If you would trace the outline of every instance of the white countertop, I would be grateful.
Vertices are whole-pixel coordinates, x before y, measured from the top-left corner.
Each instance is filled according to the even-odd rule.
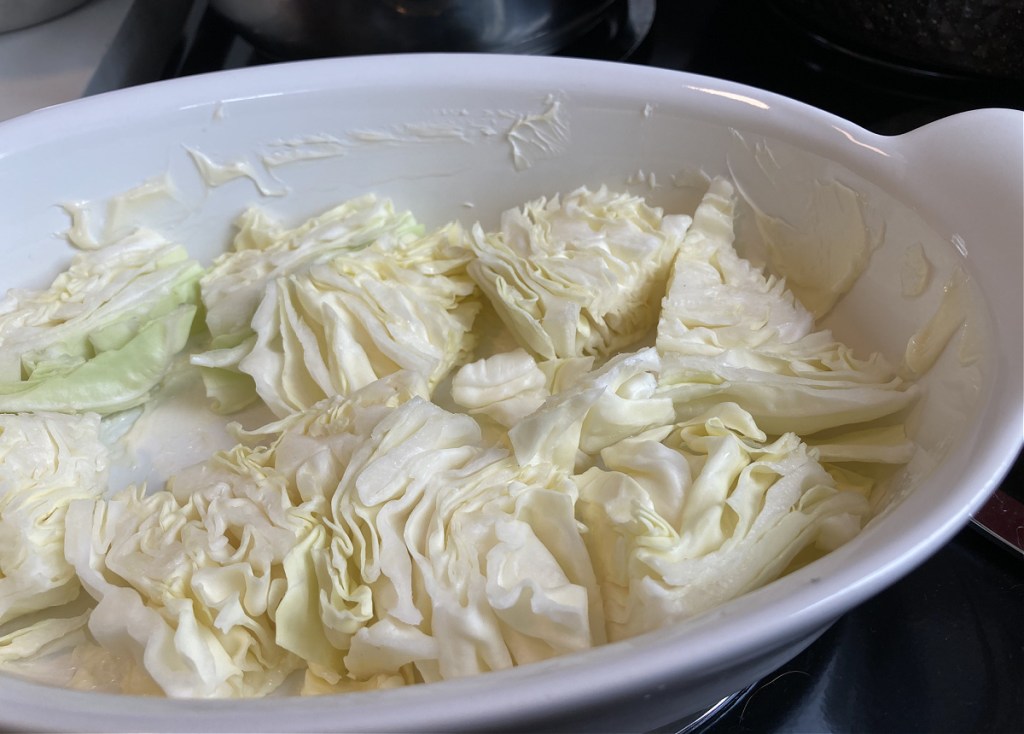
[[[92,0],[62,16],[34,26],[0,34],[0,121],[34,110],[109,89],[155,79],[181,39],[181,31],[188,17],[196,15],[206,4],[193,0]],[[141,41],[142,30],[160,28],[159,39]]]
[[[6,119],[36,109],[83,96],[103,58],[110,49],[132,5],[135,0],[94,0],[60,17],[31,27],[0,34],[0,119]]]

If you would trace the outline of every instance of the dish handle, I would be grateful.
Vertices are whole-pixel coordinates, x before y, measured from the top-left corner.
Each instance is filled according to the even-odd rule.
[[[1021,236],[1024,222],[1024,110],[989,108],[960,113],[941,119],[899,136],[899,148],[903,154],[903,178],[912,190],[926,191],[928,202],[951,232],[997,232],[1021,250]]]
[[[893,159],[899,184],[917,198],[916,204],[928,212],[931,225],[953,242],[970,268],[985,285],[985,294],[991,305],[998,348],[1010,355],[1011,363],[1019,364],[1024,350],[1024,337],[1020,320],[1024,307],[1021,275],[1024,270],[1024,111],[991,108],[969,111],[944,118],[902,135],[894,143],[898,154]],[[1008,400],[1022,393],[1019,372],[1005,386]]]

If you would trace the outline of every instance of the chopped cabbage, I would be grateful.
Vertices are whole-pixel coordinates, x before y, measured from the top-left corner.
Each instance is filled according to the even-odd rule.
[[[727,349],[741,347],[789,352],[797,347],[795,343],[810,333],[814,325],[812,316],[785,288],[785,283],[773,276],[767,276],[737,254],[733,246],[736,201],[732,184],[722,178],[714,178],[697,208],[673,265],[658,324],[657,345],[661,352],[714,356]]]
[[[848,541],[870,516],[880,481],[916,453],[902,422],[919,393],[878,355],[862,360],[822,329],[782,281],[743,261],[733,247],[735,202],[731,183],[715,178],[693,216],[666,215],[639,197],[586,188],[507,211],[495,233],[454,223],[425,234],[412,216],[373,196],[354,199],[289,230],[256,209],[243,214],[233,248],[203,275],[182,251],[147,234],[78,258],[48,292],[12,292],[0,305],[0,411],[29,405],[33,414],[0,414],[0,624],[21,625],[0,635],[0,661],[27,671],[47,651],[72,649],[67,685],[128,693],[195,697],[262,696],[299,686],[304,694],[359,691],[443,680],[545,659],[645,632],[699,614],[802,566]],[[106,493],[108,456],[99,415],[144,402],[188,337],[200,287],[208,341],[189,361],[200,370],[215,408],[228,413],[258,399],[276,418],[257,428],[234,427],[240,444],[170,476],[165,486]],[[508,330],[495,335],[476,322],[480,289]]]
[[[84,611],[67,617],[63,616],[42,617],[27,625],[16,626],[12,631],[0,635],[0,667],[21,677],[55,686],[76,687],[75,669],[67,664],[73,660],[79,650],[89,644],[86,628],[90,612]]]
[[[72,501],[100,496],[107,489],[108,451],[99,438],[100,420],[97,414],[74,415],[38,413],[34,414],[0,414],[0,625],[28,613],[62,605],[76,598],[80,591],[79,581],[64,554],[65,514]]]
[[[629,436],[650,428],[674,422],[675,412],[671,399],[657,394],[657,375],[660,369],[660,357],[653,347],[633,353],[620,354],[601,367],[577,378],[574,383],[550,397],[540,408],[509,430],[509,438],[519,461],[526,465],[539,461],[550,462],[570,470],[599,453],[603,448]]]
[[[547,385],[547,378],[531,355],[522,348],[511,352],[501,353],[475,361],[460,368],[453,378],[451,391],[453,400],[471,414],[487,415],[505,427],[510,427],[526,416],[534,412],[550,394]]]
[[[614,193],[604,188],[593,192],[583,187],[563,197],[542,198],[503,213],[499,232],[485,232],[478,224],[473,230],[472,245],[476,258],[469,265],[469,271],[520,344],[544,360],[589,355],[608,356],[645,336],[657,324],[659,302],[670,265],[691,217],[684,215],[663,215],[662,210],[648,206],[641,197]]]
[[[47,650],[55,646],[66,646],[77,638],[88,622],[89,611],[72,617],[57,617],[41,619],[28,626],[20,627],[7,634],[0,636],[0,663],[8,663],[25,660],[30,660],[42,654]]]
[[[165,375],[174,357],[183,349],[189,337],[198,299],[198,280],[203,270],[181,246],[170,244],[154,233],[141,231],[112,245],[75,256],[68,270],[59,275],[47,290],[35,291],[11,290],[0,303],[0,412],[54,411],[111,413],[142,404]]]
[[[88,628],[101,647],[139,663],[166,694],[179,696],[263,695],[277,688],[291,671],[307,665],[312,686],[365,688],[395,681],[428,681],[506,667],[590,646],[605,639],[595,580],[574,513],[576,489],[568,475],[550,466],[520,467],[505,450],[480,446],[480,429],[470,417],[447,412],[417,395],[423,383],[379,381],[345,399],[337,396],[262,430],[278,436],[265,448],[238,447],[171,478],[167,489],[148,496],[133,488],[110,499],[79,500],[69,509],[67,553],[86,589],[97,601]]]
[[[398,375],[372,384],[349,399],[326,400],[315,411],[294,415],[251,436],[272,440],[267,446],[237,446],[170,477],[166,489],[147,495],[144,488],[130,487],[111,498],[73,501],[68,511],[66,554],[84,588],[97,602],[89,621],[89,631],[99,645],[119,660],[125,675],[122,692],[162,691],[168,695],[187,697],[259,696],[275,691],[304,661],[289,651],[287,641],[301,632],[281,621],[278,607],[296,581],[296,559],[322,529],[330,498],[358,441],[384,414],[425,390],[416,375]],[[100,656],[99,666],[113,667]]]
[[[253,377],[258,395],[279,416],[309,407],[326,396],[348,393],[398,370],[412,370],[425,376],[431,388],[469,354],[470,330],[479,305],[471,297],[476,289],[464,273],[464,261],[458,256],[441,265],[444,252],[457,246],[459,228],[446,228],[414,242],[406,251],[393,253],[360,252],[358,257],[340,257],[315,267],[306,274],[272,282],[252,322],[257,335],[250,351],[239,363],[239,370]]]
[[[261,209],[249,209],[239,218],[232,250],[219,257],[202,278],[202,298],[206,311],[205,319],[216,346],[235,345],[250,335],[250,323],[263,296],[267,284],[278,278],[299,272],[318,262],[325,262],[340,253],[360,251],[376,243],[399,243],[422,234],[421,229],[410,212],[396,212],[391,202],[368,195],[347,201],[292,229],[287,229]]]

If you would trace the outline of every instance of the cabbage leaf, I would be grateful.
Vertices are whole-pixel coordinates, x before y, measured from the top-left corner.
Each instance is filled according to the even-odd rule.
[[[480,446],[480,429],[469,416],[452,414],[417,396],[394,409],[365,434],[353,452],[330,501],[329,518],[319,536],[292,556],[294,575],[278,613],[279,637],[310,663],[306,690],[350,690],[431,681],[497,669],[584,648],[603,640],[603,623],[595,579],[574,517],[575,489],[567,474],[547,464],[521,468],[504,449]]]
[[[654,348],[645,348],[637,352],[619,354],[600,367],[582,375],[547,399],[538,409],[509,430],[509,439],[519,462],[526,464],[549,462],[571,471],[595,456],[605,447],[644,430],[673,423],[676,413],[671,399],[658,393],[658,377],[661,366],[660,356]]]
[[[706,414],[670,427],[653,429],[603,449],[603,467],[592,467],[576,478],[580,493],[578,516],[587,529],[584,535],[600,581],[610,640],[621,639],[697,615],[756,588],[846,542],[858,531],[869,510],[867,498],[855,492],[841,490],[810,449],[792,432],[770,441],[745,411],[735,404],[722,403]]]
[[[785,282],[763,273],[738,256],[734,248],[735,196],[731,182],[714,178],[697,210],[675,261],[658,325],[657,347],[663,358],[659,387],[675,403],[679,420],[700,415],[720,402],[735,402],[751,413],[760,427],[774,436],[791,431],[803,436],[829,429],[898,416],[918,398],[918,388],[902,379],[880,354],[862,360],[825,330],[815,330],[813,317],[785,287]]]
[[[106,491],[109,461],[108,450],[100,440],[100,420],[97,414],[71,415],[55,413],[0,414],[0,625],[27,613],[58,606],[74,600],[80,592],[79,580],[64,555],[65,515],[71,502],[99,497]]]
[[[582,188],[564,196],[536,200],[502,214],[499,231],[487,232],[478,224],[472,231],[472,246],[477,258],[469,264],[469,272],[521,346],[543,359],[585,356],[608,356],[645,336],[657,323],[658,307],[670,266],[691,218],[685,215],[664,215],[662,210],[648,206],[641,197],[614,193],[603,187],[595,192]]]
[[[410,212],[397,212],[390,201],[366,195],[342,203],[294,228],[286,228],[265,211],[255,208],[247,209],[236,222],[237,230],[231,250],[217,258],[202,279],[201,285],[206,323],[217,347],[234,346],[251,334],[250,323],[269,283],[280,277],[299,272],[318,262],[329,260],[339,253],[357,252],[376,243],[379,248],[384,242],[396,244],[423,233]]]
[[[352,392],[385,375],[402,370],[422,372],[432,387],[466,356],[472,344],[470,332],[478,308],[474,285],[464,270],[469,254],[461,227],[452,224],[423,236],[409,215],[395,215],[391,203],[364,196],[335,209],[297,230],[260,232],[257,222],[250,222],[242,232],[258,245],[239,250],[217,264],[202,284],[214,349],[193,356],[192,362],[204,368],[208,393],[221,411],[230,412],[259,396],[278,417],[306,409],[327,396]]]
[[[315,267],[306,274],[272,282],[252,322],[257,336],[249,353],[239,361],[239,370],[253,377],[257,393],[278,417],[311,406],[326,396],[347,394],[387,375],[404,369],[424,375],[431,389],[458,363],[465,360],[472,344],[470,332],[479,304],[473,297],[476,288],[464,273],[465,258],[457,253],[461,229],[448,226],[414,242],[400,252],[377,253],[366,249],[354,257],[340,257]]]
[[[39,291],[11,290],[0,302],[0,412],[54,411],[111,413],[142,404],[163,378],[176,355],[183,349],[190,335],[198,301],[198,282],[202,269],[181,246],[170,244],[152,232],[139,231],[119,242],[100,249],[78,254],[48,288]]]
[[[313,528],[315,503],[304,503],[289,477],[276,469],[271,449],[239,446],[171,477],[167,489],[147,495],[142,488],[131,487],[108,499],[78,500],[70,505],[67,515],[66,554],[82,584],[97,603],[89,619],[89,632],[101,647],[128,663],[126,670],[143,670],[165,694],[180,697],[259,696],[272,692],[302,663],[275,642],[274,612],[285,591],[284,559]]]
[[[454,402],[472,415],[485,415],[503,427],[510,428],[538,409],[548,397],[574,385],[580,377],[591,370],[594,357],[575,357],[537,362],[531,354],[521,348],[508,352],[500,352],[462,366],[452,377],[451,396]]]

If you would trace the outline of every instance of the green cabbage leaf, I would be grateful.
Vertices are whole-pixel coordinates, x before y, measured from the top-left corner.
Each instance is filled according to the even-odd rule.
[[[181,246],[171,244],[151,232],[140,231],[112,245],[77,255],[47,290],[11,290],[0,302],[0,412],[54,411],[112,413],[142,404],[164,377],[175,356],[183,349],[190,335],[198,301],[198,282],[202,269]]]

